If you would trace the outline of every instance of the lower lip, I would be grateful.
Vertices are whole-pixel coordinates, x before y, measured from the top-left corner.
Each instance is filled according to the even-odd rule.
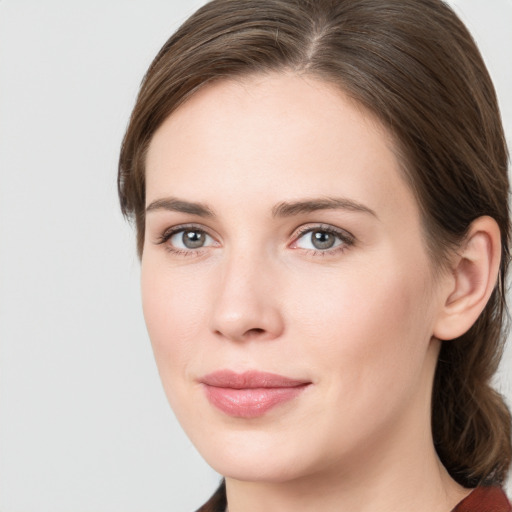
[[[216,407],[229,416],[243,418],[254,418],[262,416],[271,409],[295,398],[304,391],[308,384],[291,387],[263,388],[248,388],[240,389],[228,388],[205,385],[205,390],[208,400]]]

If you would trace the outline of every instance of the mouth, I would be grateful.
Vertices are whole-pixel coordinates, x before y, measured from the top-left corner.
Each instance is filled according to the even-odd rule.
[[[262,416],[270,410],[297,397],[310,385],[311,381],[293,379],[283,376],[266,372],[250,371],[242,373],[238,373],[228,370],[219,370],[203,377],[199,380],[203,385],[207,399],[214,406],[229,416],[241,418],[254,418]]]

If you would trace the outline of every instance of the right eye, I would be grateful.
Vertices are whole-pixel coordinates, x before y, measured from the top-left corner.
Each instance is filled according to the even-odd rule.
[[[217,242],[207,233],[202,229],[194,227],[179,227],[172,229],[163,234],[158,243],[162,244],[166,244],[168,248],[171,252],[182,253],[192,252],[203,248],[217,245]]]
[[[182,230],[175,233],[169,238],[169,242],[175,247],[181,249],[197,249],[205,246],[212,245],[213,239],[207,234],[203,231],[196,229],[185,229],[187,230]]]

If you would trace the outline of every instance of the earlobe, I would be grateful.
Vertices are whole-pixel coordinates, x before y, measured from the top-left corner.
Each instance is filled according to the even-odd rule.
[[[495,220],[485,215],[473,221],[463,244],[455,256],[449,289],[445,296],[441,311],[437,319],[433,335],[438,339],[447,340],[457,338],[469,330],[485,307],[490,296],[496,284],[501,258],[501,238],[499,228]]]

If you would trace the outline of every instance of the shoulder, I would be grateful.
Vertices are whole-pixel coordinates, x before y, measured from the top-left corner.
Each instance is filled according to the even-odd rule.
[[[478,487],[454,508],[452,512],[512,512],[512,507],[502,489],[498,487]]]

